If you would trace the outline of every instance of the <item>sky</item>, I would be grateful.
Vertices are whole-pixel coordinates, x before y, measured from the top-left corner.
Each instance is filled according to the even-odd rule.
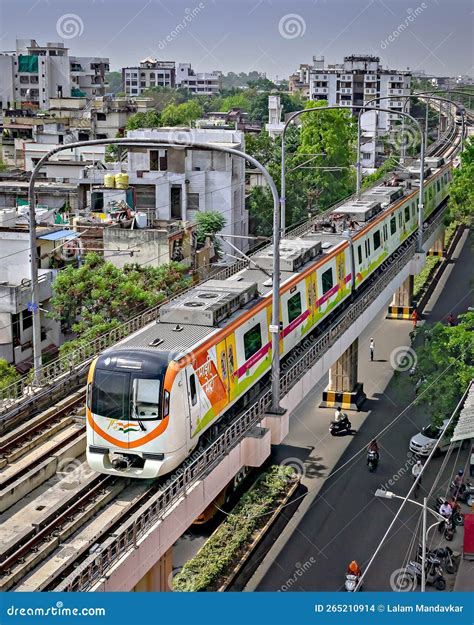
[[[124,66],[134,66],[147,57],[191,63],[196,71],[248,72],[254,70],[265,72],[269,78],[286,78],[302,63],[311,63],[313,56],[324,56],[326,63],[342,62],[344,56],[351,54],[371,54],[379,56],[384,66],[396,69],[424,70],[437,76],[474,75],[474,1],[467,0],[0,0],[0,50],[14,50],[16,38],[36,39],[40,43],[62,41],[74,56],[109,56],[111,69],[117,70]]]

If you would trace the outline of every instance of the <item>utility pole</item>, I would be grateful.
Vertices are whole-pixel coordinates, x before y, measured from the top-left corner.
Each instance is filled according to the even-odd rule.
[[[421,577],[421,592],[425,592],[426,584],[426,555],[427,527],[426,529],[427,521],[427,498],[424,496],[423,505],[422,530],[422,560],[421,564],[422,568]]]

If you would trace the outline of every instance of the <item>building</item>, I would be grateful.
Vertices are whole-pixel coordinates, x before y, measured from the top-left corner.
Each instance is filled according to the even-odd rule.
[[[239,157],[218,152],[194,150],[189,148],[157,148],[145,146],[128,148],[128,162],[123,164],[107,164],[107,170],[92,168],[84,169],[79,185],[81,209],[91,204],[95,186],[103,187],[106,175],[119,173],[122,168],[126,168],[135,210],[149,214],[148,221],[155,220],[181,222],[195,222],[197,212],[219,211],[227,221],[222,233],[238,237],[246,237],[248,233],[248,215],[245,206],[245,160]],[[187,137],[192,141],[217,144],[238,149],[245,149],[244,133],[233,130],[174,128],[148,129],[129,131],[126,136],[136,139],[172,140]],[[243,251],[248,250],[248,240],[244,238],[232,238],[232,243]]]
[[[20,224],[21,216],[19,211],[0,209],[0,246],[2,253],[0,260],[0,358],[15,365],[20,372],[24,373],[31,367],[33,354],[32,337],[33,313],[30,306],[31,299],[29,231],[27,223]],[[36,247],[39,260],[38,276],[41,328],[41,347],[43,356],[56,354],[62,338],[60,323],[48,317],[49,303],[52,296],[52,284],[58,270],[50,269],[51,259],[65,249],[66,242],[77,240],[78,234],[61,228],[60,226],[38,225]],[[42,224],[41,211],[37,211],[38,221]]]
[[[312,67],[310,64],[300,64],[299,69],[293,74],[289,76],[289,92],[292,94],[300,94],[304,99],[309,99],[310,77],[310,71]]]
[[[410,94],[411,80],[411,71],[401,71],[383,68],[379,57],[368,55],[345,56],[342,64],[325,65],[324,58],[313,57],[313,65],[308,69],[300,69],[301,82],[309,81],[309,99],[315,101],[327,101],[329,105],[349,106],[347,105],[362,106],[373,98],[397,95],[403,96]],[[377,141],[377,136],[389,133],[394,124],[401,120],[395,113],[401,111],[405,100],[392,98],[381,101],[378,106],[392,109],[393,113],[375,112],[364,115],[362,123],[363,132],[362,167],[366,170],[372,170],[379,165],[383,152]],[[410,112],[410,101],[407,102],[406,112]]]
[[[109,69],[109,58],[69,56],[69,49],[62,43],[48,43],[41,47],[36,41],[19,39],[16,43],[16,50],[12,52],[4,52],[0,54],[0,109],[13,108],[19,104],[25,104],[45,110],[49,109],[51,97],[84,97],[89,98],[104,95],[106,86],[105,74]]]
[[[211,73],[195,73],[190,63],[179,63],[177,68],[175,61],[159,61],[153,58],[146,58],[140,62],[139,67],[127,67],[122,69],[122,76],[124,91],[128,96],[140,96],[144,90],[154,87],[184,88],[193,93],[205,95],[214,95],[219,93],[221,72],[216,71]]]
[[[219,111],[209,112],[201,119],[196,120],[195,125],[197,128],[206,129],[216,128],[232,130],[240,130],[245,133],[260,133],[262,129],[262,122],[249,120],[247,113],[236,107],[226,112]]]
[[[270,136],[274,139],[282,133],[284,128],[285,123],[282,119],[282,115],[283,109],[281,103],[280,96],[276,95],[268,95],[268,101],[269,121],[265,127]]]

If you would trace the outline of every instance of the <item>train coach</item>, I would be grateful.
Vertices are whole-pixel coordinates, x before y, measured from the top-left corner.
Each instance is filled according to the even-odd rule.
[[[98,472],[140,478],[154,478],[169,473],[188,457],[208,430],[243,407],[259,393],[270,372],[272,356],[270,332],[272,250],[268,248],[251,258],[256,263],[224,280],[208,280],[162,306],[157,321],[131,335],[103,353],[91,365],[87,385],[87,457],[89,465]],[[287,358],[307,335],[318,331],[318,326],[344,303],[418,227],[419,166],[415,164],[395,180],[362,193],[359,200],[348,200],[302,237],[281,240],[280,337],[280,358]],[[452,174],[451,167],[438,158],[426,160],[424,220],[446,199]]]

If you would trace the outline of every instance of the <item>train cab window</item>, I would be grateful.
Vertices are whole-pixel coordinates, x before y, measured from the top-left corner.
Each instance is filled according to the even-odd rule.
[[[332,289],[333,285],[333,272],[332,268],[329,268],[329,269],[322,273],[321,280],[322,278],[322,290],[323,294],[325,294]]]
[[[362,264],[362,248],[360,244],[357,249],[358,255],[358,259],[359,265]]]
[[[196,378],[194,373],[190,375],[189,380],[190,391],[191,403],[194,407],[196,405],[197,401],[197,395]]]
[[[159,379],[134,378],[132,385],[132,419],[141,419],[146,418],[151,419],[155,419],[159,418],[159,410],[160,390],[161,384]]]
[[[393,216],[390,221],[390,229],[391,235],[394,235],[396,232],[396,218],[397,217]]]
[[[378,249],[381,245],[381,238],[380,231],[378,230],[373,234],[374,251]]]
[[[104,371],[97,368],[94,374],[92,400],[92,412],[96,415],[103,417],[114,419],[129,419],[130,400],[129,389],[129,374],[125,373]]]
[[[410,218],[410,210],[409,206],[406,206],[405,209],[405,222],[408,222]]]
[[[300,316],[302,312],[301,295],[299,292],[289,298],[287,305],[288,313],[288,319],[289,323],[290,323]]]
[[[260,323],[258,323],[245,333],[243,338],[244,342],[244,352],[246,361],[250,358],[262,347],[262,343],[261,328]]]

